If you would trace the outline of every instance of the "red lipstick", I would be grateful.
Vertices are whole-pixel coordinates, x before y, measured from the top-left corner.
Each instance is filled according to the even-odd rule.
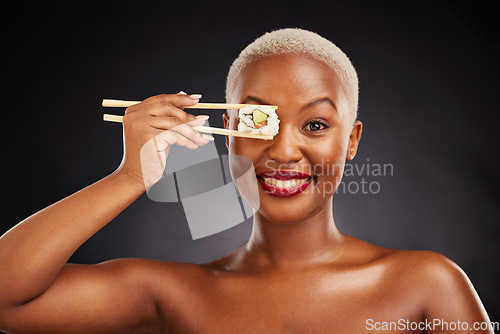
[[[303,192],[309,185],[312,181],[312,176],[301,172],[288,170],[269,170],[259,173],[257,177],[262,188],[268,194],[275,197],[285,198],[295,196]]]

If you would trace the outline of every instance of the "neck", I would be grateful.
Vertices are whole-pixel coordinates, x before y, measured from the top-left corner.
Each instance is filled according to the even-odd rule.
[[[267,219],[258,212],[255,213],[252,233],[246,248],[247,261],[250,257],[255,265],[261,266],[282,267],[290,267],[310,265],[332,260],[337,257],[337,247],[342,243],[343,235],[338,231],[333,218],[333,207],[331,200],[322,210],[302,220],[285,224],[272,222]]]

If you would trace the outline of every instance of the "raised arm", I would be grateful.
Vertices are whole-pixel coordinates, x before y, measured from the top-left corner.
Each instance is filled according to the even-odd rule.
[[[146,187],[156,182],[162,174],[169,145],[178,144],[194,149],[209,142],[209,138],[193,130],[192,126],[202,125],[206,119],[199,119],[184,112],[181,107],[199,102],[197,98],[177,94],[156,96],[128,109],[124,118],[124,158],[119,168],[112,174],[66,198],[38,212],[15,226],[0,238],[0,329],[12,333],[49,332],[81,333],[121,330],[149,326],[155,317],[154,294],[151,286],[154,276],[147,272],[147,261],[131,260],[118,260],[96,265],[70,265],[66,263],[72,254],[88,239],[122,211],[144,192]]]

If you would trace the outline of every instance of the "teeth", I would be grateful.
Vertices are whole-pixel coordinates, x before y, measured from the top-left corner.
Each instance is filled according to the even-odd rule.
[[[265,183],[269,184],[278,188],[280,188],[285,189],[299,186],[307,182],[307,179],[300,179],[280,180],[273,178],[263,178]]]

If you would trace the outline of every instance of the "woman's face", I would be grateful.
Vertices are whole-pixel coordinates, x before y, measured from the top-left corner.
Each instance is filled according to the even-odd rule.
[[[244,68],[236,83],[230,102],[238,103],[278,105],[277,113],[280,120],[279,133],[271,140],[251,139],[227,136],[226,141],[230,156],[245,156],[251,160],[255,169],[259,201],[258,211],[265,218],[278,223],[284,223],[304,220],[332,206],[332,197],[340,182],[343,173],[345,161],[354,157],[361,133],[361,123],[353,120],[349,110],[349,104],[335,71],[324,63],[303,55],[268,56],[252,62]],[[233,110],[224,118],[226,128],[237,129],[238,121],[237,112]],[[233,175],[237,174],[237,163],[231,166]],[[239,189],[243,196],[246,197],[245,190]],[[246,198],[251,204],[256,200]]]

